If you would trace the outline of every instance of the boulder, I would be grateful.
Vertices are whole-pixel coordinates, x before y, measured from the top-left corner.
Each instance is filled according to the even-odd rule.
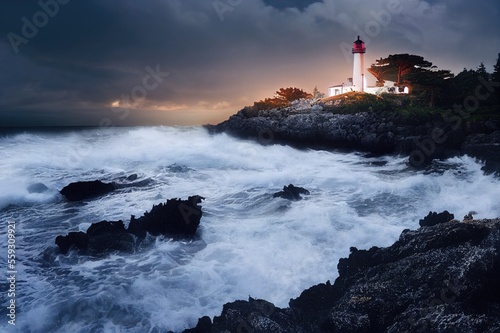
[[[291,184],[287,186],[284,186],[282,191],[277,192],[273,194],[273,198],[278,198],[278,197],[294,201],[300,200],[302,199],[301,194],[308,195],[311,193],[306,189],[301,187],[297,187],[292,184]]]
[[[115,190],[115,183],[105,183],[98,180],[94,181],[85,181],[75,182],[68,185],[63,188],[60,192],[67,200],[72,201],[77,201],[91,198],[103,195],[111,192]]]

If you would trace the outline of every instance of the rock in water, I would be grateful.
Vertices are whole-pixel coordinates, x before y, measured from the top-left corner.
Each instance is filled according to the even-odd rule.
[[[133,252],[135,248],[135,239],[133,235],[128,232],[125,228],[123,221],[103,221],[93,224],[88,228],[87,233],[89,239],[88,246],[88,252],[93,255],[99,255],[114,251],[127,252]]]
[[[64,187],[60,192],[67,200],[72,201],[77,201],[95,197],[111,192],[115,190],[115,183],[105,183],[98,180],[93,181],[89,181],[79,182],[72,183]]]
[[[460,223],[444,223],[414,231],[404,230],[398,241],[388,248],[374,247],[368,250],[359,250],[352,248],[348,258],[340,259],[338,266],[339,276],[332,286],[329,282],[306,289],[297,299],[290,300],[289,308],[279,309],[268,302],[252,299],[225,304],[221,315],[214,318],[211,327],[205,327],[203,332],[220,333],[226,332],[283,333],[353,332],[360,333],[383,332],[391,333],[410,332],[486,332],[491,333],[500,331],[500,289],[500,219]]]
[[[154,236],[163,235],[183,235],[185,236],[194,235],[199,225],[202,214],[201,207],[198,205],[204,198],[200,196],[192,196],[187,199],[189,200],[171,199],[163,204],[155,205],[150,212],[146,212],[143,216],[135,221],[129,228],[138,233],[137,236],[140,237],[145,231]]]
[[[274,193],[273,198],[281,197],[282,198],[295,201],[300,200],[302,199],[301,194],[307,195],[311,194],[310,193],[307,189],[299,187],[297,187],[292,184],[289,185],[284,187],[282,191]]]
[[[83,232],[71,232],[65,236],[57,236],[55,242],[59,248],[61,253],[66,254],[73,244],[77,249],[82,250],[87,250],[88,246],[88,235]]]
[[[433,226],[438,224],[445,223],[449,222],[454,219],[454,214],[449,213],[446,209],[445,211],[441,213],[431,212],[423,219],[422,218],[419,222],[420,227],[428,226]]]
[[[134,252],[136,245],[136,238],[143,239],[148,232],[154,236],[162,235],[171,236],[182,236],[187,237],[195,235],[202,216],[201,206],[199,204],[204,198],[196,195],[188,198],[188,200],[174,199],[167,200],[165,204],[154,205],[151,211],[146,213],[138,219],[132,216],[127,230],[125,227],[123,221],[102,221],[91,225],[88,229],[86,233],[80,232],[71,232],[65,236],[56,236],[56,243],[59,247],[61,253],[66,254],[72,245],[77,249],[93,255],[99,255],[107,253],[111,251],[117,251]]]

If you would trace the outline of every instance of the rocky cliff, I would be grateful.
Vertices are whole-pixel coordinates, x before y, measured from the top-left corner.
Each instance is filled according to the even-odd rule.
[[[290,301],[288,309],[281,309],[266,301],[251,298],[247,301],[238,301],[224,305],[221,315],[214,318],[203,317],[196,328],[187,330],[183,333],[238,333],[242,332],[265,333],[304,333],[333,332],[352,333],[453,332],[500,332],[500,219],[460,222],[454,221],[421,228],[415,231],[405,230],[391,247],[383,248],[374,247],[368,250],[352,248],[350,256],[338,262],[339,276],[332,286],[329,282],[312,287]]]
[[[283,143],[315,148],[333,148],[355,150],[381,154],[401,154],[409,156],[409,162],[416,167],[425,165],[436,158],[443,158],[465,154],[487,161],[490,171],[497,171],[500,164],[500,123],[494,120],[482,121],[473,121],[451,116],[420,118],[406,118],[395,112],[376,112],[372,110],[350,114],[337,114],[330,109],[324,110],[322,105],[302,105],[298,103],[287,108],[257,111],[250,113],[244,109],[218,125],[208,125],[207,128],[213,133],[224,132],[238,137],[254,139],[264,144],[275,143]]]

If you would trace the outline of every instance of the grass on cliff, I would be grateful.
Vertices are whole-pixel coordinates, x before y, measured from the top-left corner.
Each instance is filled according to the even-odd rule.
[[[449,108],[430,107],[426,101],[417,96],[411,95],[404,95],[386,94],[376,95],[358,92],[350,92],[343,94],[321,99],[319,103],[323,105],[323,111],[338,114],[355,114],[363,112],[371,112],[388,117],[402,124],[414,124],[425,123],[431,121],[442,121],[447,113],[454,112],[451,107]],[[487,120],[500,121],[500,106],[481,106],[476,110],[468,115],[465,119],[473,121],[485,121]],[[252,107],[246,107],[241,111],[248,117],[256,117],[261,109],[269,110],[269,108],[260,108],[259,104]]]
[[[324,110],[336,114],[354,114],[362,112],[372,112],[383,115],[397,118],[402,123],[417,123],[441,119],[446,111],[440,108],[430,107],[414,96],[408,95],[383,94],[375,95],[366,93],[354,92],[350,92],[341,95],[325,98],[321,101],[324,103]]]

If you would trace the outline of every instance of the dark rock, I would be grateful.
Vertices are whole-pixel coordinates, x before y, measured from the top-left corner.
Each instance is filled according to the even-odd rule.
[[[73,244],[77,249],[82,250],[87,250],[88,244],[89,239],[87,234],[83,232],[71,232],[66,236],[57,236],[55,242],[59,248],[61,253],[66,254]]]
[[[115,190],[115,183],[104,183],[98,180],[94,181],[90,181],[78,182],[72,183],[64,187],[60,192],[67,200],[72,201],[77,201],[91,198],[103,195],[107,193],[111,192]]]
[[[294,323],[289,320],[290,311],[277,308],[271,303],[264,300],[249,298],[249,301],[238,301],[224,305],[222,313],[219,317],[214,317],[211,332],[247,332],[260,333],[264,332],[283,333],[293,332],[293,328]]]
[[[114,251],[127,252],[133,252],[135,248],[135,239],[133,235],[128,232],[125,228],[123,221],[103,221],[93,224],[88,228],[87,233],[89,241],[88,244],[88,252],[93,255],[98,255]]]
[[[290,200],[294,200],[294,201],[302,199],[301,194],[307,195],[311,194],[310,193],[307,189],[299,187],[297,187],[292,184],[289,185],[284,187],[282,191],[274,193],[272,198],[276,198],[278,197]]]
[[[158,205],[154,205],[151,211],[146,213],[138,219],[132,216],[127,230],[125,227],[123,221],[102,221],[91,225],[88,229],[86,233],[80,232],[71,232],[66,236],[56,236],[56,243],[59,247],[61,253],[65,254],[73,245],[77,250],[82,250],[93,255],[99,255],[114,251],[134,252],[137,244],[137,239],[142,240],[148,232],[154,236],[160,235],[188,237],[195,235],[202,216],[201,206],[199,204],[204,198],[200,196],[190,196],[188,200],[172,199]]]
[[[185,333],[211,333],[212,331],[211,326],[212,328],[212,322],[210,318],[206,316],[200,318],[196,327],[192,329],[188,329],[183,332]]]
[[[448,211],[441,212],[443,213],[429,212],[429,213],[425,218],[420,220],[418,224],[422,227],[427,226],[433,226],[441,223],[445,223],[449,222],[454,219],[454,214],[449,213]]]
[[[212,333],[241,332],[268,333],[280,332],[293,333],[343,332],[391,332],[500,332],[500,284],[497,279],[500,274],[500,219],[461,223],[443,223],[413,231],[404,230],[396,243],[386,248],[374,247],[368,250],[358,250],[352,247],[350,257],[339,260],[338,269],[339,275],[334,284],[320,284],[305,291],[296,299],[290,301],[290,307],[285,309],[276,308],[270,303],[260,300],[238,301],[224,305],[221,316],[213,318]]]
[[[121,221],[112,221],[110,222],[106,221],[102,221],[97,223],[93,223],[87,230],[87,235],[90,237],[96,236],[109,233],[119,233],[126,232],[126,230],[123,221],[119,220]]]
[[[194,235],[199,225],[202,214],[201,208],[198,204],[205,198],[198,196],[192,196],[187,199],[189,200],[171,199],[164,204],[155,205],[150,212],[147,212],[134,224],[133,229],[138,229],[136,225],[141,224],[144,230],[154,236],[162,234],[165,235]]]
[[[134,235],[141,239],[146,237],[147,233],[147,232],[143,224],[140,220],[136,219],[134,215],[132,215],[129,224],[128,228],[128,232],[129,232]]]

